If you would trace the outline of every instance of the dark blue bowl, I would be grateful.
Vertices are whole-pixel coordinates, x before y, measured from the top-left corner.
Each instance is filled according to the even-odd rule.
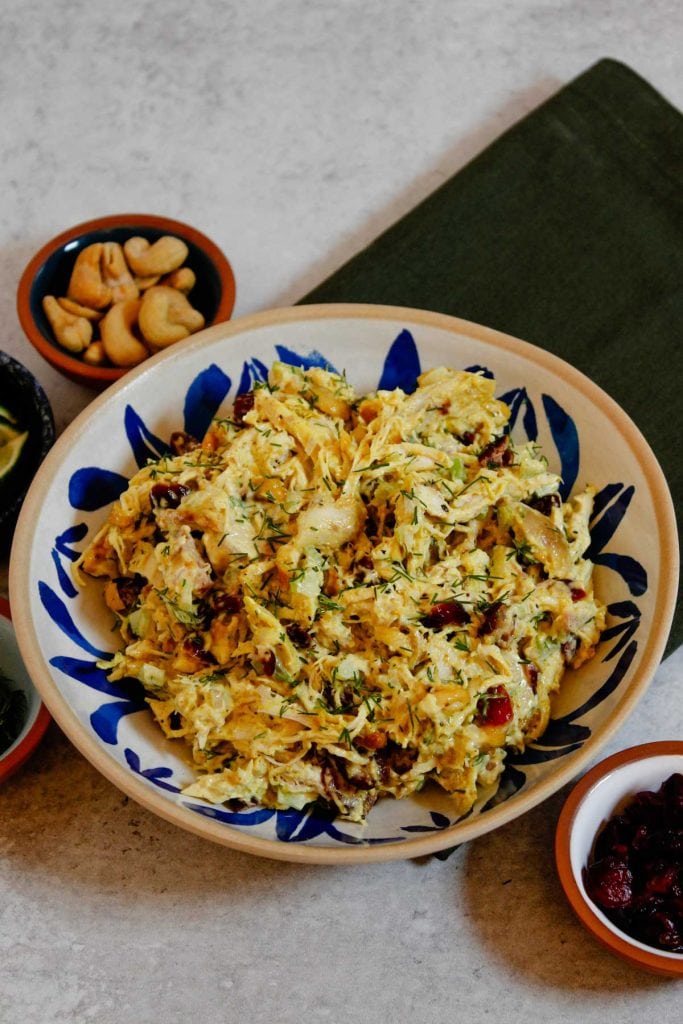
[[[37,470],[54,441],[55,429],[52,409],[43,388],[28,370],[19,362],[0,350],[0,404],[4,406],[16,417],[18,426],[29,433],[18,461],[11,471],[0,482],[0,553],[5,554],[9,549],[15,524],[24,498]]]

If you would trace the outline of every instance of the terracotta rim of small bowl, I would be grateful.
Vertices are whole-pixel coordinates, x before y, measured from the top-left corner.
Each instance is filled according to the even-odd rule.
[[[73,378],[87,379],[107,384],[119,379],[129,372],[130,368],[92,366],[72,357],[49,342],[38,328],[32,315],[30,297],[33,280],[42,265],[56,249],[90,231],[129,226],[154,228],[179,235],[206,252],[215,265],[222,284],[222,294],[218,308],[210,326],[229,320],[234,307],[236,291],[234,274],[230,262],[218,246],[199,230],[183,222],[161,216],[136,213],[111,215],[83,222],[68,229],[48,241],[31,259],[21,276],[17,293],[17,312],[21,327],[33,345],[50,364]]]
[[[0,783],[8,779],[28,758],[40,742],[52,718],[41,699],[40,707],[33,723],[21,740],[7,756],[0,755]],[[11,622],[11,615],[10,606],[7,600],[0,596],[0,615]]]
[[[625,765],[657,756],[683,754],[683,741],[667,740],[648,743],[628,748],[614,754],[595,765],[576,785],[565,802],[558,821],[555,839],[555,856],[557,869],[561,884],[570,905],[581,922],[596,939],[613,952],[630,963],[655,973],[672,977],[683,978],[683,956],[679,959],[664,955],[654,949],[650,952],[640,948],[609,928],[597,915],[579,888],[572,867],[570,853],[571,836],[578,811],[598,783],[611,773]]]

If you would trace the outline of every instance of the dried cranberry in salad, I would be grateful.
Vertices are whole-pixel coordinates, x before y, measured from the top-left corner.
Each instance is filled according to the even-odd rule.
[[[610,819],[596,839],[593,858],[586,871],[584,881],[589,897],[617,927],[634,938],[657,949],[683,954],[683,774],[677,773],[670,776],[656,792],[644,791],[637,794],[623,811]]]

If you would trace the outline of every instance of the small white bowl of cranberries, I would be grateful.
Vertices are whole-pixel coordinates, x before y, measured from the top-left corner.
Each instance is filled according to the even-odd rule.
[[[558,873],[567,898],[578,917],[600,942],[630,963],[659,974],[683,978],[683,741],[662,741],[634,747],[610,756],[590,770],[574,788],[563,808],[557,826],[555,850]]]

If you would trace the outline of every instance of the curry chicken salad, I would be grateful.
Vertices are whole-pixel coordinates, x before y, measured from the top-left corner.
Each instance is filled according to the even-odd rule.
[[[478,374],[439,367],[421,374],[416,392],[380,391],[359,398],[343,376],[320,368],[302,369],[275,362],[265,382],[237,399],[230,418],[215,419],[202,441],[179,432],[171,438],[172,453],[136,472],[77,566],[77,573],[105,579],[105,601],[115,616],[125,646],[104,666],[114,680],[130,676],[142,684],[152,713],[167,737],[184,741],[190,747],[197,778],[183,792],[219,804],[298,808],[320,800],[346,818],[361,823],[379,796],[407,797],[432,779],[451,796],[454,815],[466,815],[482,792],[494,792],[508,748],[521,749],[547,728],[551,698],[568,666],[575,668],[592,656],[604,625],[605,607],[593,596],[592,565],[585,557],[594,490],[590,488],[562,503],[559,481],[536,444],[515,445],[508,434],[510,409],[494,397],[494,381]]]

